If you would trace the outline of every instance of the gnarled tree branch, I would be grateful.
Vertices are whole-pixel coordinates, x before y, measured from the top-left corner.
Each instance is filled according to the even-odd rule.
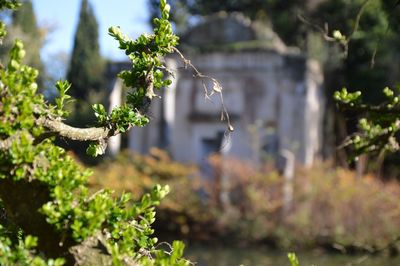
[[[47,118],[41,117],[36,120],[36,125],[45,127],[48,131],[43,134],[35,139],[34,143],[39,143],[45,139],[49,137],[55,136],[59,136],[67,138],[72,140],[85,141],[98,141],[103,140],[115,135],[119,134],[119,131],[114,130],[104,127],[78,128],[70,126],[62,122],[63,121]],[[7,138],[0,141],[0,151],[5,151],[11,148],[13,142],[17,140],[21,137],[21,132],[18,132]]]
[[[70,126],[66,124],[59,120],[50,119],[48,118],[41,117],[35,121],[37,124],[46,128],[51,132],[57,133],[57,135],[73,140],[84,141],[96,141],[110,137],[117,134],[117,132],[105,127],[78,128]]]
[[[39,143],[45,139],[54,136],[58,136],[79,141],[103,141],[120,133],[121,132],[111,125],[101,127],[79,128],[70,126],[66,124],[58,118],[46,117],[42,115],[39,115],[35,122],[37,126],[41,126],[47,129],[45,133],[35,139],[35,143]],[[146,93],[140,108],[139,107],[140,113],[146,113],[152,99],[157,96],[154,92],[154,79],[153,75],[149,70],[149,74],[145,77],[144,81],[146,88]],[[0,140],[0,151],[2,151],[10,149],[13,142],[20,138],[21,133],[17,133],[3,140]],[[125,129],[128,130],[134,125],[130,125]]]

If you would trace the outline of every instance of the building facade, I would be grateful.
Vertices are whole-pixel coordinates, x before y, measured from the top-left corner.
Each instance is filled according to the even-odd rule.
[[[162,100],[155,100],[150,111],[152,122],[144,128],[135,128],[130,131],[129,148],[142,153],[147,153],[151,147],[156,146],[168,150],[173,158],[178,161],[204,165],[209,153],[218,152],[225,156],[231,156],[258,163],[267,158],[275,158],[283,150],[290,151],[298,163],[308,166],[319,156],[322,143],[322,125],[324,102],[322,89],[323,77],[318,64],[308,59],[294,48],[286,47],[275,33],[270,28],[251,22],[238,13],[229,15],[221,13],[209,18],[192,29],[182,37],[180,48],[193,65],[203,74],[217,79],[222,86],[223,100],[235,130],[229,134],[226,122],[221,121],[222,103],[218,93],[209,98],[205,97],[205,85],[208,90],[212,90],[213,84],[210,79],[195,77],[193,70],[184,64],[178,54],[166,58],[167,67],[174,73],[172,85],[163,92]],[[115,91],[120,85],[116,80],[113,85]]]

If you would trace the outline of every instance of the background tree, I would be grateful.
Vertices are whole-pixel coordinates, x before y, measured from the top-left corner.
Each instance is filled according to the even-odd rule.
[[[94,102],[89,97],[91,93],[98,92],[103,88],[104,82],[103,77],[104,67],[104,63],[101,57],[98,39],[98,24],[91,5],[88,0],[82,0],[80,11],[79,21],[75,35],[73,49],[67,73],[67,79],[72,83],[71,94],[76,99],[88,102]]]
[[[89,0],[82,0],[80,8],[79,19],[75,35],[72,52],[67,72],[67,78],[71,83],[70,95],[76,100],[70,107],[72,109],[72,113],[68,120],[71,125],[81,127],[85,127],[89,125],[93,125],[96,121],[90,105],[96,103],[105,103],[105,97],[106,93],[104,80],[105,63],[101,57],[98,37],[98,23]],[[80,142],[62,140],[59,144],[67,149],[71,149],[78,155],[80,159],[86,163],[91,164],[99,162],[97,157],[96,159],[86,155],[86,147]]]
[[[25,57],[25,62],[39,70],[38,83],[42,89],[46,75],[45,70],[40,54],[40,50],[43,44],[45,35],[43,30],[39,28],[37,22],[36,17],[34,13],[33,6],[31,0],[25,0],[20,2],[24,3],[23,4],[20,9],[14,11],[9,15],[11,22],[9,26],[9,34],[4,41],[4,45],[0,47],[0,53],[3,60],[5,60],[7,56],[7,52],[13,44],[13,40],[16,38],[23,40],[26,44],[27,49],[31,52]]]
[[[310,25],[319,25],[322,29],[324,24],[329,26],[328,32],[324,29],[325,33],[319,32],[324,35],[323,42],[327,35],[333,36],[333,27],[341,32],[344,39],[338,41],[343,44],[341,54],[333,51],[341,46],[336,44],[325,45],[321,62],[324,66],[326,83],[325,87],[327,99],[329,104],[327,114],[335,120],[335,130],[336,140],[332,142],[336,147],[340,145],[349,133],[351,134],[358,130],[357,121],[358,115],[353,112],[338,113],[332,100],[332,96],[337,89],[345,87],[352,91],[362,91],[365,102],[375,104],[383,100],[381,89],[387,86],[394,86],[399,77],[398,66],[400,62],[396,45],[400,39],[400,34],[394,27],[392,10],[396,10],[396,1],[390,0],[368,1],[359,0],[350,2],[349,1],[325,1],[319,5],[316,13],[312,14]],[[346,160],[353,152],[341,149],[337,155],[337,160],[345,164]],[[379,163],[373,167],[377,170],[382,167]],[[372,160],[376,163],[380,160]],[[332,58],[334,54],[338,55]]]
[[[279,33],[281,37],[287,44],[296,45],[303,40],[297,38],[301,36],[300,32],[304,31],[304,25],[297,23],[297,14],[306,12],[313,6],[310,4],[316,1],[314,0],[301,1],[297,0],[280,1],[272,0],[228,0],[216,1],[206,0],[202,1],[178,0],[171,1],[172,11],[172,21],[176,23],[180,29],[188,28],[191,19],[186,19],[195,16],[199,18],[222,11],[229,12],[240,12],[253,20],[263,21],[267,23],[271,22],[274,30]],[[158,2],[155,0],[149,0],[150,16],[158,16],[157,8]]]

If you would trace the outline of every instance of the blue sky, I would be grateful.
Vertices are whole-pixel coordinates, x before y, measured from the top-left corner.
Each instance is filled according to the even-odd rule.
[[[118,45],[107,33],[109,26],[120,26],[124,32],[132,37],[135,37],[144,32],[149,32],[150,29],[147,23],[149,14],[148,15],[147,0],[90,0],[99,24],[99,38],[102,55],[107,58],[116,60],[124,58],[124,54],[118,49]],[[48,36],[47,41],[42,51],[43,55],[53,54],[61,52],[71,53],[73,41],[79,14],[80,4],[81,0],[32,0],[39,25],[45,26],[50,25],[54,26],[55,30]]]

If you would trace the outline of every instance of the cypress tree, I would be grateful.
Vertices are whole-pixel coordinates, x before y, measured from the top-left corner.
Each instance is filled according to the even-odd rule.
[[[98,39],[98,24],[91,5],[87,0],[82,0],[81,5],[79,21],[75,36],[73,50],[67,74],[67,78],[72,84],[70,94],[78,100],[90,101],[89,96],[92,91],[98,92],[101,88],[103,84],[103,80],[104,64],[100,54]]]
[[[43,42],[44,37],[43,32],[39,29],[31,0],[26,0],[22,1],[23,5],[17,10],[12,13],[12,18],[11,29],[14,33],[15,37],[21,38],[26,45],[28,51],[25,62],[39,70],[40,74],[39,78],[37,81],[41,88],[43,84],[44,74],[44,66],[41,60],[40,52]]]
[[[29,0],[25,0],[22,6],[16,11],[12,14],[12,25],[21,27],[21,29],[24,33],[29,34],[32,36],[36,36],[40,33],[37,24],[36,18],[33,10],[33,6],[31,1]]]
[[[80,10],[78,25],[75,34],[73,48],[67,72],[67,80],[71,83],[71,87],[68,92],[76,101],[72,109],[72,113],[67,122],[73,126],[84,127],[95,124],[96,120],[90,105],[97,102],[104,102],[104,90],[101,90],[105,81],[104,76],[105,65],[100,53],[98,29],[98,23],[91,5],[88,0],[82,0]],[[72,149],[80,158],[83,161],[87,163],[94,163],[95,159],[86,155],[86,146],[79,142],[72,142],[68,144],[68,149]],[[60,145],[64,145],[62,142]]]

